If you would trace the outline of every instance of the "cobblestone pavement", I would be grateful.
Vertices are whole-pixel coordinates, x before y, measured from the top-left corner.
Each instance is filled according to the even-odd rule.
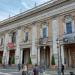
[[[0,75],[21,75],[21,72],[18,71],[17,67],[0,67]]]
[[[18,71],[18,69],[16,68],[0,68],[0,75],[22,75],[22,71]],[[38,74],[40,75],[58,75],[57,71],[55,70],[56,71],[52,70],[49,69],[44,71],[40,73]],[[75,69],[68,69],[64,71],[64,75],[70,75],[70,72],[74,72],[75,75]],[[31,71],[29,75],[32,75]]]

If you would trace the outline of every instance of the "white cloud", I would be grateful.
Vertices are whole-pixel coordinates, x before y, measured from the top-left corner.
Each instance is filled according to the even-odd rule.
[[[22,5],[27,9],[31,8],[26,4],[26,3],[22,1]]]
[[[49,0],[21,0],[22,5],[27,9],[29,9],[35,6],[35,1],[37,6],[38,5],[39,5],[44,3],[48,1],[51,1]]]
[[[51,1],[49,0],[18,0],[20,1],[16,0],[16,2],[17,4],[15,6],[15,0],[13,0],[13,3],[11,3],[10,4],[11,0],[5,1],[6,0],[2,0],[2,2],[0,2],[0,12],[1,16],[0,14],[0,20],[1,20],[5,19],[9,17],[9,12],[11,17],[12,16],[15,15],[23,11],[33,8],[35,5],[35,1],[36,3],[37,6],[44,3],[48,1]],[[55,0],[50,0],[53,1]],[[17,2],[17,1],[18,1],[19,2]],[[9,2],[9,5],[8,3]],[[14,5],[13,6],[13,4],[14,4]],[[19,7],[18,8],[18,6],[19,6]],[[1,11],[1,9],[2,9],[2,10]],[[21,9],[21,10],[20,11],[20,9]]]

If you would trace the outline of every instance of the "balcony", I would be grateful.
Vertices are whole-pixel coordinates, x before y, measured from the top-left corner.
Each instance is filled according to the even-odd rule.
[[[46,44],[48,40],[48,37],[44,38],[40,38],[39,40],[39,44]]]
[[[31,46],[31,40],[26,40],[28,41],[22,40],[24,41],[21,41],[19,45],[20,45],[21,48],[27,48]]]
[[[48,45],[52,44],[52,39],[48,37],[44,38],[40,38],[39,41],[39,45]]]
[[[64,34],[63,38],[63,42],[64,44],[68,44],[75,43],[75,33],[72,33],[68,34]]]

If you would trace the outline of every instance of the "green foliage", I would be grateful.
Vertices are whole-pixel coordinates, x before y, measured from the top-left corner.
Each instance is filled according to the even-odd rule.
[[[31,57],[29,57],[29,59],[28,64],[32,64]]]
[[[2,57],[0,55],[0,63],[2,63]]]
[[[15,57],[13,56],[11,60],[12,64],[15,64]]]
[[[54,65],[55,65],[55,60],[54,55],[52,55],[51,64]]]

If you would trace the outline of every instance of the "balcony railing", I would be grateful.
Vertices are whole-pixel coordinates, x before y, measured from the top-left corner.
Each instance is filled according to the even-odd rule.
[[[40,38],[39,41],[39,45],[44,45],[49,44],[49,46],[52,42],[52,38],[47,37],[45,38]]]
[[[44,38],[40,38],[39,40],[39,44],[46,44],[48,40],[48,37]]]
[[[66,34],[64,34],[63,38],[63,42],[66,43],[75,43],[75,31],[74,33]]]
[[[21,41],[19,45],[22,46],[26,46],[31,45],[31,40],[26,40],[28,41],[22,40],[24,41]]]

